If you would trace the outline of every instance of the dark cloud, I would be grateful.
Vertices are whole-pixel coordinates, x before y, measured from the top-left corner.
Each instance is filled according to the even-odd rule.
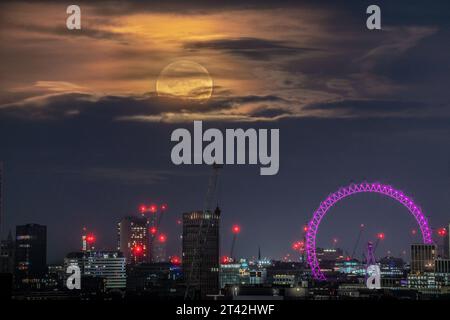
[[[324,111],[329,112],[329,116],[340,116],[363,117],[390,117],[394,116],[401,117],[411,117],[434,116],[438,114],[450,116],[450,114],[445,106],[435,106],[433,107],[425,103],[413,101],[389,100],[341,100],[339,101],[335,101],[319,103],[315,103],[307,105],[304,110]]]
[[[18,23],[11,22],[7,25],[13,30],[19,30],[39,33],[43,35],[64,37],[68,36],[73,37],[83,37],[100,40],[112,40],[120,42],[122,44],[128,44],[127,38],[131,35],[124,33],[118,33],[105,30],[98,27],[92,24],[79,30],[68,30],[65,25],[56,25],[51,27],[42,25],[16,24]],[[48,39],[37,38],[35,39],[29,39],[37,42],[47,41]]]
[[[72,177],[80,180],[91,181],[104,181],[112,183],[127,185],[140,185],[140,186],[157,184],[167,180],[169,176],[175,174],[171,171],[167,170],[150,169],[146,168],[139,169],[134,167],[130,168],[118,167],[119,168],[110,167],[90,167],[88,168],[52,168],[49,173],[55,175],[67,177]]]
[[[59,93],[33,97],[0,106],[0,115],[4,117],[10,117],[28,120],[54,120],[72,118],[86,118],[104,120],[124,119],[135,116],[161,116],[166,113],[181,113],[185,114],[194,113],[212,114],[217,113],[219,119],[221,111],[234,109],[246,104],[289,103],[284,99],[275,95],[259,96],[254,95],[222,97],[212,99],[206,102],[200,102],[162,97],[158,97],[151,93],[138,96],[115,96],[111,95],[98,97],[89,93]]]
[[[318,48],[297,47],[281,41],[268,40],[256,38],[244,38],[230,39],[224,39],[205,41],[190,42],[185,44],[184,47],[189,50],[195,51],[204,49],[221,51],[232,54],[242,56],[249,59],[256,60],[268,60],[277,56],[292,55],[299,55],[307,52],[318,51]]]
[[[282,116],[290,115],[292,113],[284,108],[276,108],[267,106],[263,106],[262,108],[257,110],[253,112],[251,112],[251,116],[255,117],[268,118],[266,119],[275,118]]]

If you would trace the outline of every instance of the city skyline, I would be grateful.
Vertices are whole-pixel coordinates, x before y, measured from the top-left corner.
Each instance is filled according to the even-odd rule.
[[[164,215],[168,204],[162,204],[163,209],[157,209],[161,206],[153,204],[147,207],[155,210],[150,213],[150,209],[143,209],[146,205],[140,205],[138,214],[123,217],[116,226],[116,245],[110,247],[98,246],[98,235],[84,226],[78,235],[79,246],[65,252],[104,251],[118,251],[125,255],[128,263],[147,262],[170,262],[174,257],[179,263],[183,259],[179,257],[183,240],[182,234],[177,235],[178,244],[175,248],[171,248],[171,252],[167,254],[166,249],[167,234],[154,226],[153,220],[158,219],[156,214]],[[233,249],[236,250],[236,242],[240,243],[241,225],[224,226],[220,227],[220,236],[231,234],[232,243],[224,243],[220,241],[219,253],[221,262],[226,263],[230,261],[243,259],[248,260],[257,260],[266,259],[270,261],[305,262],[307,254],[306,241],[309,222],[303,225],[301,235],[279,256],[261,255],[261,249],[260,245],[256,254],[247,255],[233,253]],[[364,261],[368,242],[376,243],[376,247],[383,247],[386,235],[383,231],[376,234],[363,235],[367,232],[367,225],[361,223],[356,239],[350,248],[340,246],[341,239],[334,237],[328,245],[317,245],[316,250],[336,250],[341,251],[342,258]],[[450,254],[448,250],[450,244],[449,237],[450,223],[441,227],[432,230],[431,236],[433,244],[437,246],[436,257],[447,259]],[[410,259],[410,245],[423,245],[422,234],[419,227],[411,228],[411,239],[414,239],[403,252],[395,253],[388,249],[386,251],[378,250],[375,254],[375,259],[380,260],[387,257],[395,257],[403,259],[407,264]],[[48,263],[50,265],[59,265],[66,255]],[[177,225],[183,227],[183,219],[177,219]],[[154,257],[155,250],[164,250]],[[13,233],[16,240],[17,235],[9,230],[8,237]],[[33,223],[26,223],[27,226],[40,225]],[[135,252],[136,247],[140,247],[141,252]],[[128,221],[128,228],[122,225]],[[162,245],[164,249],[157,246]],[[197,211],[199,215],[202,211]],[[130,230],[130,221],[132,226]],[[46,249],[48,245],[46,241]]]
[[[220,175],[217,196],[222,213],[221,248],[227,253],[233,236],[229,229],[234,223],[243,226],[235,249],[238,256],[257,256],[259,246],[264,256],[280,258],[291,251],[291,243],[300,240],[302,229],[325,198],[340,187],[365,181],[388,184],[410,195],[422,208],[436,236],[437,229],[448,224],[450,217],[450,125],[448,81],[450,72],[448,4],[442,0],[429,5],[419,1],[410,2],[407,10],[402,3],[379,2],[383,12],[383,31],[368,31],[365,25],[366,3],[350,1],[338,6],[331,1],[315,4],[285,1],[249,2],[247,7],[236,2],[216,3],[170,1],[166,4],[132,1],[117,10],[112,3],[98,4],[80,2],[83,12],[82,31],[74,33],[65,29],[66,7],[50,0],[40,4],[7,1],[1,4],[2,72],[0,95],[0,161],[4,162],[2,182],[3,193],[2,237],[17,225],[34,222],[48,227],[49,262],[60,262],[67,252],[79,249],[81,229],[86,227],[96,233],[99,248],[116,249],[116,223],[125,216],[137,215],[141,203],[168,203],[169,209],[161,227],[167,235],[167,255],[179,253],[181,227],[176,223],[183,213],[202,209],[209,173],[209,166],[174,166],[170,159],[170,133],[177,128],[191,128],[193,119],[203,119],[206,127],[223,129],[230,128],[280,129],[280,169],[278,175],[260,177],[256,166],[225,166]],[[352,250],[361,222],[368,226],[362,244],[382,232],[387,236],[378,250],[398,256],[419,238],[415,221],[401,205],[377,195],[356,195],[333,208],[321,225],[317,245],[323,247],[339,246],[347,250]],[[167,101],[159,97],[156,87],[159,76],[172,62],[187,59],[207,68],[213,83],[208,101]]]

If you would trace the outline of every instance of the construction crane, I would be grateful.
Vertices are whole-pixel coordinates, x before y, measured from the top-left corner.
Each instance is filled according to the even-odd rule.
[[[385,239],[385,234],[382,232],[381,232],[376,235],[377,238],[374,248],[373,252],[374,250],[374,254],[380,242],[381,241]]]
[[[162,218],[168,207],[167,204],[163,204],[160,206],[160,210],[158,210],[158,206],[154,204],[150,206],[150,211],[154,214],[151,220],[150,236],[149,247],[149,260],[151,261],[155,258],[153,257],[154,241],[155,237],[159,235],[163,235],[160,232],[160,228],[162,220]],[[154,216],[157,215],[157,217]],[[156,222],[155,220],[156,217]]]
[[[234,261],[235,261],[234,256],[234,250],[237,237],[238,234],[240,233],[241,229],[239,225],[235,225],[232,227],[232,231],[233,235],[231,247],[230,254],[230,258]]]
[[[202,257],[204,252],[204,247],[206,243],[212,219],[205,219],[203,217],[200,222],[196,245],[193,250],[193,254],[191,266],[188,278],[186,284],[186,289],[184,299],[186,300],[194,297],[195,293],[195,287],[192,291],[194,272],[199,272],[198,264],[202,261]],[[212,172],[209,178],[207,191],[204,203],[203,210],[204,215],[213,213],[212,207],[216,196],[216,192],[219,173],[219,171],[224,165],[214,164],[212,166]],[[194,278],[199,279],[201,275],[198,275]],[[204,225],[206,220],[207,220],[206,226]]]
[[[375,253],[375,248],[373,242],[369,241],[367,244],[366,253],[366,269],[371,265],[372,265],[376,264]]]
[[[376,235],[377,240],[376,240],[374,244],[372,241],[369,241],[367,245],[366,252],[367,255],[363,255],[367,262],[367,265],[374,264],[376,263],[375,254],[375,253],[380,242],[381,240],[382,242],[385,238],[385,234],[382,232],[381,232]]]
[[[357,249],[359,245],[360,240],[365,227],[365,225],[364,224],[360,224],[360,227],[356,241],[352,252],[351,257],[353,259],[355,255]]]

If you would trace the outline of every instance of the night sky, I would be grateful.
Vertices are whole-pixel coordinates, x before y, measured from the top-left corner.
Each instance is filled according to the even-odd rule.
[[[370,31],[366,28],[366,9],[373,1],[304,1],[243,2],[217,1],[180,1],[78,2],[82,11],[82,31],[68,31],[65,25],[67,3],[52,1],[43,2],[7,1],[0,4],[0,158],[5,167],[5,202],[3,236],[16,225],[31,222],[48,225],[49,262],[60,262],[67,252],[79,249],[83,225],[97,234],[99,249],[116,249],[116,225],[122,216],[136,214],[141,203],[168,203],[169,209],[162,223],[162,229],[168,236],[168,254],[181,254],[180,227],[176,222],[184,211],[202,209],[210,170],[206,165],[176,166],[172,164],[170,134],[176,128],[193,128],[193,120],[204,120],[205,128],[280,128],[280,172],[274,176],[259,176],[259,165],[227,166],[220,173],[218,199],[222,212],[222,251],[227,254],[231,244],[231,226],[238,222],[242,228],[235,251],[238,256],[256,256],[260,245],[263,256],[279,258],[292,251],[290,245],[301,237],[301,230],[319,204],[330,193],[353,182],[376,181],[392,185],[414,198],[429,218],[432,228],[450,223],[450,3],[446,1],[376,1],[382,12],[382,30]],[[320,226],[318,246],[331,246],[334,237],[340,246],[351,253],[361,222],[368,226],[362,241],[374,240],[376,232],[385,232],[386,238],[376,254],[409,255],[409,244],[420,241],[420,236],[410,232],[418,227],[405,208],[394,201],[375,194],[360,194],[344,200],[331,210]],[[164,99],[156,94],[155,84],[163,67],[181,59],[193,61],[205,67],[214,81],[213,96],[206,101]]]

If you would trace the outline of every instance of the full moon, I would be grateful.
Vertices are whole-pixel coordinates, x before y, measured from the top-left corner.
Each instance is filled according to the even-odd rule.
[[[156,91],[158,96],[200,101],[208,100],[211,96],[213,91],[213,81],[207,69],[198,63],[187,60],[179,60],[167,65],[161,72],[156,83]]]

